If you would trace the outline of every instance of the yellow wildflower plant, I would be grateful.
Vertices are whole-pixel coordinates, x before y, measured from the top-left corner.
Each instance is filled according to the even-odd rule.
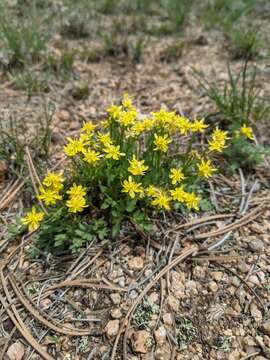
[[[72,183],[74,184],[65,192],[71,197],[82,197],[86,196],[87,192],[87,189],[85,187],[81,185],[77,185],[76,183]]]
[[[96,125],[91,122],[85,122],[82,127],[81,130],[83,132],[84,132],[89,135],[92,134],[95,129],[97,125]]]
[[[128,180],[124,180],[122,184],[122,192],[125,193],[126,193],[133,199],[135,198],[136,194],[141,195],[143,194],[143,191],[142,184],[134,181],[130,175],[128,178]]]
[[[157,207],[159,209],[166,210],[170,210],[171,206],[170,205],[171,197],[167,195],[164,191],[161,191],[157,193],[154,198],[151,202],[151,204],[153,207]]]
[[[146,188],[145,192],[147,196],[152,197],[157,196],[155,195],[159,194],[159,189],[152,185],[150,185]]]
[[[209,145],[209,150],[213,152],[222,152],[227,146],[226,147],[226,142],[229,138],[228,135],[228,131],[225,131],[221,130],[217,127],[213,132],[211,138],[208,143]]]
[[[62,200],[62,195],[59,194],[56,190],[42,187],[41,186],[39,190],[40,194],[37,196],[38,200],[39,200],[43,202],[46,206],[55,205],[57,201]]]
[[[48,187],[56,191],[60,191],[63,187],[64,178],[62,173],[48,172],[46,176],[44,178],[42,182],[43,186]]]
[[[165,128],[170,127],[175,118],[175,113],[173,112],[169,112],[164,109],[161,109],[157,112],[152,112],[152,116],[155,123],[158,127]]]
[[[22,224],[28,226],[29,233],[30,232],[37,230],[39,228],[40,224],[44,217],[44,213],[42,212],[37,212],[36,208],[32,206],[32,210],[26,214],[26,216],[21,219]]]
[[[126,93],[124,94],[123,95],[122,101],[122,105],[125,109],[129,110],[133,110],[135,109],[133,105],[132,100],[128,94]]]
[[[66,202],[66,206],[68,207],[68,211],[74,213],[81,212],[88,206],[86,203],[86,199],[82,196],[71,196]]]
[[[45,247],[67,249],[83,246],[92,233],[100,238],[106,233],[116,236],[124,223],[131,220],[144,228],[153,214],[157,215],[161,211],[176,211],[173,216],[177,217],[180,212],[198,211],[203,205],[199,198],[209,195],[203,190],[208,186],[207,179],[219,172],[216,168],[222,151],[230,146],[229,131],[218,128],[212,129],[203,118],[191,119],[181,114],[163,109],[145,115],[136,109],[128,95],[124,95],[122,101],[109,107],[106,118],[96,125],[89,121],[83,124],[78,136],[68,138],[63,150],[68,157],[64,173],[48,172],[44,177],[38,198],[46,207],[48,214],[38,213],[34,210],[23,219],[23,223],[34,229],[40,224],[38,237]],[[238,132],[248,139],[252,139],[252,130],[244,124]],[[104,223],[107,231],[100,231],[99,225]]]
[[[173,185],[174,185],[180,182],[185,179],[185,177],[182,169],[172,168],[171,167],[170,172],[169,178],[170,178]]]
[[[199,132],[201,133],[205,131],[205,129],[210,125],[207,125],[204,121],[204,119],[199,120],[197,119],[196,119],[191,123],[190,128],[192,132]]]
[[[176,187],[175,189],[171,190],[170,191],[171,196],[174,201],[182,203],[185,202],[186,197],[186,193],[184,189],[183,190],[183,186],[179,186],[181,187]]]
[[[243,124],[240,128],[240,133],[244,135],[247,139],[252,140],[254,140],[254,136],[252,128],[248,126],[245,124]]]
[[[194,192],[190,193],[187,192],[185,195],[185,203],[188,209],[191,210],[193,209],[198,211],[199,209],[199,205],[200,197],[195,194]]]
[[[84,149],[86,144],[84,143],[86,142],[81,140],[83,139],[75,139],[67,138],[68,142],[64,147],[64,151],[67,156],[72,157],[73,157],[79,153],[83,152]]]
[[[130,126],[135,125],[136,121],[137,113],[135,110],[131,110],[126,112],[121,112],[121,113],[117,121],[119,122],[121,126],[125,127],[129,127]]]
[[[130,167],[129,165],[128,170],[128,172],[135,176],[144,175],[145,173],[149,168],[148,166],[144,165],[144,160],[138,160],[134,154],[132,160],[129,160]]]
[[[100,159],[100,152],[91,149],[87,149],[83,151],[83,160],[91,165],[95,166],[96,164]]]
[[[166,134],[163,136],[159,135],[155,133],[154,136],[155,140],[154,141],[155,148],[153,149],[156,151],[166,152],[168,150],[168,146],[171,142],[172,140],[168,138],[168,135]]]
[[[202,177],[208,178],[212,176],[213,174],[217,169],[212,166],[211,160],[205,160],[201,159],[201,160],[197,165],[198,171],[198,175]]]
[[[120,151],[120,146],[118,145],[109,144],[104,148],[104,152],[106,153],[105,157],[108,159],[119,160],[121,156],[122,156],[126,155]]]
[[[121,106],[111,105],[107,110],[108,114],[114,119],[120,118],[118,117],[120,116],[122,111],[122,107]]]
[[[176,116],[174,120],[175,126],[179,131],[181,135],[186,135],[191,129],[192,125],[190,121],[186,117],[182,116]]]
[[[107,133],[103,134],[99,132],[98,132],[97,136],[99,141],[100,141],[102,145],[107,146],[111,145],[112,143],[112,141],[110,133]]]

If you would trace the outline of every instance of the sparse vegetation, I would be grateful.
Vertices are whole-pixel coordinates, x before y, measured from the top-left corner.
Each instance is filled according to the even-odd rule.
[[[260,48],[261,42],[261,37],[260,30],[249,25],[243,26],[234,26],[228,30],[225,33],[228,38],[229,42],[229,46],[231,54],[233,60],[240,59],[252,60],[257,56]]]
[[[178,316],[176,316],[175,323],[175,325],[177,333],[177,338],[179,350],[182,351],[186,349],[189,344],[193,342],[196,338],[197,334],[197,330],[192,321],[184,317]]]
[[[20,120],[11,113],[7,114],[7,116],[0,119],[0,158],[6,161],[9,167],[9,176],[15,176],[22,177],[26,172],[25,153],[26,146],[33,150],[33,158],[37,165],[43,163],[39,161],[48,158],[51,139],[51,130],[50,126],[52,118],[51,109],[46,105],[44,108],[44,112],[38,123],[32,128],[28,128],[25,118]]]
[[[266,100],[261,94],[261,90],[256,78],[257,74],[257,69],[254,67],[248,67],[248,61],[246,60],[237,74],[232,73],[230,65],[227,66],[227,70],[228,80],[224,80],[220,85],[216,79],[210,81],[202,74],[196,73],[200,85],[205,93],[213,102],[222,116],[224,121],[230,124],[246,122],[248,124],[255,124],[267,116],[269,111],[269,105]]]
[[[21,71],[16,70],[9,73],[8,76],[11,82],[13,87],[16,89],[25,91],[29,97],[43,93],[47,93],[49,90],[48,81],[48,77],[46,73],[42,74],[27,70]]]
[[[261,94],[261,90],[257,81],[257,71],[255,67],[248,68],[248,59],[243,64],[238,74],[233,75],[230,66],[227,67],[228,73],[228,81],[225,80],[221,86],[216,80],[210,82],[203,76],[199,75],[199,82],[206,95],[213,101],[218,111],[215,115],[218,120],[219,124],[233,133],[237,133],[240,127],[244,124],[255,127],[255,130],[259,125],[260,121],[265,120],[269,117],[269,105],[267,101]],[[234,172],[239,166],[250,169],[262,163],[264,158],[270,151],[255,143],[251,144],[245,139],[234,136],[231,147],[225,151],[226,156],[230,159],[230,167]]]
[[[41,29],[37,21],[33,15],[23,20],[23,22],[18,19],[10,21],[8,20],[8,16],[4,11],[0,16],[0,42],[2,50],[2,56],[1,65],[5,68],[9,69],[15,67],[21,67],[34,62],[41,61],[46,53],[46,45],[47,37]]]
[[[137,307],[136,311],[133,316],[133,320],[134,324],[138,330],[148,330],[150,329],[149,324],[152,318],[152,316],[158,314],[159,310],[159,308],[157,305],[150,303],[146,300],[144,302]]]

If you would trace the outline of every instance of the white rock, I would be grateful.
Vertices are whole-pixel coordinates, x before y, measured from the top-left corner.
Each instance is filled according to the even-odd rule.
[[[111,295],[110,293],[110,298],[113,304],[116,305],[120,304],[121,301],[121,297],[119,293],[112,293]]]
[[[248,245],[249,249],[254,252],[262,252],[264,248],[264,246],[263,241],[257,238],[253,238],[253,236],[251,240],[249,240]]]
[[[260,327],[263,333],[269,336],[270,336],[270,319],[262,323]]]
[[[132,349],[133,347],[134,352],[145,354],[149,352],[151,345],[151,337],[150,333],[145,330],[140,330],[142,331],[137,331],[132,334],[131,339]]]
[[[128,262],[128,267],[132,270],[138,271],[139,270],[143,269],[144,265],[144,261],[143,258],[139,257],[135,257],[131,258]]]
[[[112,320],[108,322],[105,328],[105,330],[106,334],[109,339],[113,338],[117,335],[119,330],[120,322],[119,320]]]
[[[183,298],[185,294],[185,275],[183,272],[179,272],[173,271],[171,274],[171,290],[175,297],[179,299]]]
[[[218,286],[215,281],[210,281],[208,285],[208,289],[212,292],[216,292],[218,290]]]
[[[179,303],[178,299],[176,299],[173,295],[169,295],[167,298],[167,305],[169,310],[175,312],[177,312],[179,308]]]
[[[9,360],[21,360],[23,357],[25,352],[25,348],[24,347],[20,342],[15,342],[17,343],[13,343],[8,349],[6,355],[8,356]]]
[[[162,318],[165,325],[172,326],[173,324],[173,315],[170,313],[165,313]]]
[[[154,330],[154,336],[156,341],[158,345],[163,344],[166,340],[166,330],[164,326],[160,326],[155,332]]]
[[[112,318],[116,319],[120,319],[122,317],[122,313],[120,309],[118,308],[114,308],[111,310],[111,314]]]

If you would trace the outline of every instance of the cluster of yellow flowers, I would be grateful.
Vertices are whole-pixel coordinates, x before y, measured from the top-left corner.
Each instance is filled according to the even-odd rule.
[[[100,186],[104,186],[107,190],[106,196],[113,198],[116,202],[125,195],[127,202],[136,199],[144,202],[144,207],[150,206],[160,210],[170,210],[176,202],[185,206],[189,210],[199,210],[200,197],[195,193],[195,183],[199,179],[209,179],[217,170],[212,163],[216,154],[222,152],[228,145],[229,136],[227,131],[222,130],[217,127],[209,134],[207,144],[198,152],[194,146],[194,135],[204,133],[209,126],[205,123],[204,119],[196,119],[192,121],[181,115],[163,109],[152,113],[150,117],[145,117],[139,114],[128,95],[124,95],[120,106],[112,105],[108,110],[108,117],[98,125],[88,122],[83,125],[78,136],[74,138],[67,138],[67,143],[64,147],[64,152],[68,157],[73,159],[73,174],[80,170],[80,175],[76,176],[76,181],[70,176],[65,180],[62,173],[49,172],[45,177],[39,190],[38,200],[46,206],[65,206],[68,213],[81,213],[90,205],[94,194],[95,202],[93,208],[99,207],[105,196],[100,194]],[[33,208],[21,221],[28,226],[30,231],[35,230],[44,217],[44,213]],[[244,124],[238,133],[253,141],[253,134],[252,129]],[[179,138],[185,139],[185,146],[180,147]]]
[[[74,183],[73,184],[67,192],[69,196],[68,200],[66,202],[67,208],[68,206],[68,211],[74,213],[81,212],[88,206],[86,203],[86,199],[85,197],[87,193],[87,189],[81,185],[78,185]]]
[[[64,179],[62,175],[63,174],[58,174],[51,172],[49,172],[42,182],[42,184],[39,189],[40,194],[38,196],[38,200],[43,201],[46,206],[55,205],[58,200],[62,200],[62,196],[60,192],[63,188],[63,183]]]

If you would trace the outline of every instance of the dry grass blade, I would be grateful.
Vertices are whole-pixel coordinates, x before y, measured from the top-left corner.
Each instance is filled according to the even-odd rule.
[[[76,287],[89,288],[93,288],[107,290],[124,292],[128,291],[128,289],[119,287],[101,284],[95,283],[86,279],[82,279],[80,280],[73,280],[61,282],[46,289],[44,292],[50,292],[53,290],[66,287]]]
[[[41,186],[42,185],[39,178],[34,165],[30,152],[28,147],[25,148],[27,149],[25,149],[28,161],[31,168],[32,174],[33,174],[35,179],[39,186]]]
[[[186,258],[198,252],[198,246],[194,246],[192,247],[182,251],[182,253],[178,256],[170,263],[163,268],[156,276],[144,289],[136,299],[128,311],[121,325],[115,340],[113,347],[111,356],[111,360],[115,359],[117,347],[120,339],[121,334],[127,324],[128,320],[130,316],[134,311],[140,302],[151,288],[157,283],[159,279],[163,277],[166,273],[180,262]]]
[[[200,224],[214,220],[218,220],[223,219],[230,218],[235,216],[235,214],[216,214],[214,215],[207,216],[197,219],[193,220],[189,222],[179,225],[175,226],[177,227],[172,227],[168,232],[168,233],[176,231],[181,229],[184,228]]]
[[[74,336],[82,336],[91,334],[90,330],[78,329],[67,328],[63,326],[61,327],[57,326],[50,322],[42,316],[41,316],[37,310],[33,308],[33,307],[21,293],[17,284],[13,276],[9,274],[9,280],[14,292],[19,300],[30,313],[35,318],[41,323],[45,326],[46,326],[52,330],[65,335]]]
[[[36,195],[38,198],[39,192],[36,183],[38,183],[40,187],[41,185],[41,183],[36,171],[28,148],[26,148],[27,162],[27,164],[31,181]],[[48,213],[43,204],[40,200],[39,203],[41,207],[46,214],[48,214]]]
[[[233,223],[223,227],[223,228],[218,230],[207,232],[209,233],[203,233],[195,236],[194,239],[199,240],[217,236],[221,235],[231,230],[234,230],[254,220],[259,214],[265,205],[265,202],[261,204],[248,214]]]
[[[3,196],[1,199],[0,204],[0,211],[2,211],[6,208],[8,207],[11,202],[19,192],[25,184],[26,181],[25,180],[21,182],[17,179],[10,188]]]
[[[11,330],[11,331],[5,343],[5,345],[4,345],[0,354],[0,360],[3,360],[10,342],[13,336],[17,329],[16,326]]]
[[[75,268],[72,272],[70,276],[69,275],[68,280],[72,280],[82,273],[84,271],[93,263],[94,263],[97,258],[102,254],[103,250],[102,248],[90,261],[89,261],[84,265],[81,266],[81,268],[79,263],[79,268]]]
[[[7,312],[11,320],[21,334],[30,345],[40,354],[43,359],[48,360],[53,360],[53,356],[52,358],[35,339],[30,333],[26,327],[18,312],[16,308],[12,303],[12,299],[7,288],[6,282],[2,271],[1,270],[0,275],[3,289],[7,300],[9,304],[7,304],[4,298],[0,295],[0,300],[3,306],[7,308]],[[9,307],[10,304],[10,309]]]
[[[239,260],[238,261],[242,259],[242,257],[238,255],[234,255],[224,256],[221,255],[217,256],[212,255],[208,256],[202,256],[194,257],[193,256],[192,261],[207,261],[224,262],[233,262],[237,260]]]

